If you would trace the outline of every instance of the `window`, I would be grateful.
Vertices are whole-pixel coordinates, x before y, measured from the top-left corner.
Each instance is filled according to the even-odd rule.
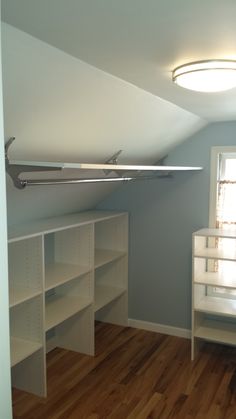
[[[235,198],[236,184],[236,147],[213,147],[211,155],[211,178],[209,212],[209,227],[215,228],[218,223],[229,227],[233,225],[236,227],[236,199],[234,202],[233,195]]]
[[[212,173],[211,198],[215,197],[214,208],[213,207],[213,202],[210,202],[210,226],[227,229],[236,228],[236,147],[234,151],[218,150],[213,150],[212,157],[212,165],[216,173]],[[236,276],[236,262],[224,261],[212,262],[212,261],[208,264],[210,269],[228,276],[229,277]],[[226,289],[214,287],[209,287],[208,294],[216,296],[220,294],[220,295],[225,297],[236,298],[236,294],[235,290]],[[234,245],[232,239],[221,239],[217,241],[217,246],[222,248],[230,252],[236,251],[236,243]]]
[[[236,153],[223,153],[219,155],[219,169],[217,193],[216,212],[216,226],[220,228],[230,228],[231,226],[236,227]]]

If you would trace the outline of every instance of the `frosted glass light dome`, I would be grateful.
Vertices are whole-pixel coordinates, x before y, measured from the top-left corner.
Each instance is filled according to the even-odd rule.
[[[232,60],[208,60],[202,61],[195,62],[180,66],[175,69],[172,74],[172,78],[174,82],[178,85],[187,89],[202,92],[217,92],[229,90],[236,87],[236,61]]]

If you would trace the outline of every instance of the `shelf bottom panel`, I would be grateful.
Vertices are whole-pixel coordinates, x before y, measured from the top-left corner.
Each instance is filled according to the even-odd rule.
[[[15,366],[17,364],[25,359],[37,351],[42,348],[42,344],[37,342],[29,341],[27,340],[14,337],[11,337],[10,341],[11,357],[11,367]]]
[[[108,304],[126,292],[126,289],[102,284],[98,285],[96,285],[95,290],[95,312],[106,306]]]
[[[47,331],[61,323],[69,318],[74,315],[78,313],[87,307],[92,304],[91,299],[87,298],[58,295],[53,295],[46,300],[46,331]]]
[[[197,328],[196,329],[194,333],[194,337],[202,338],[203,339],[209,341],[225,344],[236,345],[236,324],[231,324],[226,322],[222,322],[213,320],[207,320],[202,323],[202,325]]]

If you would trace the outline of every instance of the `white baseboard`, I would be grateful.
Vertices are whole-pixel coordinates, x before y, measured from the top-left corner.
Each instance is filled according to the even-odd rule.
[[[189,329],[185,329],[174,327],[167,325],[160,324],[133,319],[128,319],[128,325],[135,328],[165,334],[173,336],[176,336],[190,339],[191,337],[191,332]]]

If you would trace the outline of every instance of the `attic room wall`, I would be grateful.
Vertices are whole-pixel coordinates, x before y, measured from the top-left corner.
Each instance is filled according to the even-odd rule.
[[[236,122],[224,122],[210,125],[177,147],[169,154],[166,164],[181,165],[203,165],[204,171],[196,173],[181,173],[174,175],[173,179],[154,180],[127,184],[103,201],[99,208],[129,211],[130,215],[129,300],[129,318],[187,329],[190,329],[191,305],[191,236],[193,232],[200,228],[208,226],[209,187],[210,181],[210,154],[212,146],[236,146]]]
[[[3,81],[5,140],[12,136],[16,136],[16,142],[10,147],[9,158],[23,160],[104,162],[120,149],[124,150],[121,162],[154,162],[160,157],[158,153],[159,146],[164,153],[168,147],[181,141],[190,133],[200,128],[204,122],[194,115],[176,106],[87,64],[6,24],[2,24],[3,42]],[[74,212],[93,207],[115,188],[112,184],[92,185],[44,187],[30,188],[23,191],[16,190],[7,175],[8,205],[8,223],[14,224],[34,219]]]

